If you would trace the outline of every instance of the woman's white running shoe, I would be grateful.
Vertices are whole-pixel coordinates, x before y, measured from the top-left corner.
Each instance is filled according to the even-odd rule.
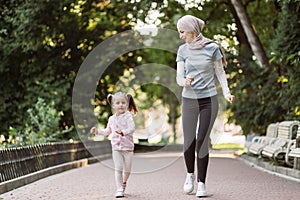
[[[197,197],[201,197],[212,196],[208,194],[207,193],[205,188],[205,184],[201,182],[198,182],[198,185],[196,195]]]
[[[187,173],[186,180],[184,184],[184,192],[187,194],[191,194],[189,193],[193,192],[194,188],[194,179],[195,181],[194,174],[192,173]]]

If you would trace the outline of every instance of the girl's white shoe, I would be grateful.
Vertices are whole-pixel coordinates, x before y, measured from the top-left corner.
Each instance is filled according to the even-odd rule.
[[[122,187],[118,189],[115,195],[116,198],[123,198],[124,196],[124,191],[123,187]]]

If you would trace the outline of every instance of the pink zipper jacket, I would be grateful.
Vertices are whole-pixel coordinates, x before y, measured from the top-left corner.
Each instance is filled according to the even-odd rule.
[[[125,113],[118,115],[115,114],[109,117],[108,123],[106,128],[104,130],[98,129],[98,134],[100,134],[106,136],[112,134],[111,140],[112,148],[113,150],[124,151],[133,151],[134,147],[133,134],[135,130],[135,125],[132,114],[128,111],[125,112]],[[121,130],[124,135],[122,136],[116,133],[116,130]]]

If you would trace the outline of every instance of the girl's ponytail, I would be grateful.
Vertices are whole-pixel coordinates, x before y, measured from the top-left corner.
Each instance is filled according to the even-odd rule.
[[[134,113],[135,115],[138,111],[136,105],[133,98],[131,94],[126,94],[126,95],[128,99],[128,109],[129,111]]]
[[[113,96],[114,95],[110,94],[107,96],[107,100],[110,105],[112,105],[112,100]]]

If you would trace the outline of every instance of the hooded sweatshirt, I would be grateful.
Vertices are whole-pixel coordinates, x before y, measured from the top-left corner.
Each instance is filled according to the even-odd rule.
[[[112,134],[111,140],[112,148],[113,150],[124,151],[133,151],[134,147],[133,134],[135,130],[135,125],[132,114],[128,111],[124,113],[119,115],[115,114],[109,117],[108,123],[106,128],[104,130],[98,129],[98,134],[100,134],[106,136]],[[122,137],[121,135],[116,133],[116,130],[120,130],[122,131],[124,135]]]

